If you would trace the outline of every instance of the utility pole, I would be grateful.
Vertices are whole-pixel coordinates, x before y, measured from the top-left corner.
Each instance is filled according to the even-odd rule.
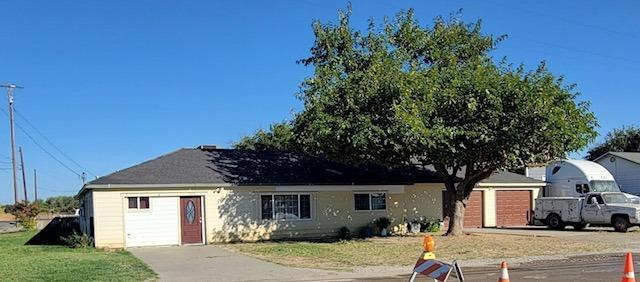
[[[35,168],[34,171],[34,198],[34,202],[38,200],[37,187],[37,172]]]
[[[24,163],[23,152],[21,146],[19,148],[20,159],[21,163],[22,179],[23,183],[24,199],[25,202],[28,202],[27,188],[26,181],[26,175]]]
[[[14,89],[22,89],[23,87],[11,84],[0,85],[0,86],[7,89],[9,108],[10,132],[11,153],[12,161],[12,170],[14,194],[14,203],[17,204],[18,202],[17,170],[16,159],[15,145],[14,124],[14,120],[13,113],[14,115],[13,102],[14,104],[13,93]]]

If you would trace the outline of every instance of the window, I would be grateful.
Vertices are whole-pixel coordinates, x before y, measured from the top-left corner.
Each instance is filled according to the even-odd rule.
[[[354,193],[354,206],[356,211],[377,210],[386,210],[386,193],[381,192],[379,193]]]
[[[138,207],[138,198],[136,197],[129,197],[128,200],[128,208],[131,209],[137,209]]]
[[[588,184],[576,184],[576,192],[581,194],[588,193],[589,193],[590,189]]]
[[[631,202],[624,194],[620,193],[606,193],[608,194],[603,194],[603,197],[606,203],[613,204],[622,204],[631,203]]]
[[[595,180],[590,182],[594,192],[620,192],[620,190],[616,182],[612,180]]]
[[[604,202],[602,198],[598,195],[593,195],[589,197],[588,202],[590,204],[594,204],[592,205],[599,204],[604,204]]]
[[[290,220],[311,219],[311,199],[309,194],[270,194],[268,195],[261,195],[261,213],[262,219]]]
[[[150,202],[149,197],[128,197],[128,208],[131,209],[149,209],[150,205]]]
[[[139,205],[140,209],[148,209],[149,207],[149,197],[140,197],[139,200]]]

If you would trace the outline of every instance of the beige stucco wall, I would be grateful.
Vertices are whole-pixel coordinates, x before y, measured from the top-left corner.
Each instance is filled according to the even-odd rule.
[[[311,185],[299,193],[310,193],[312,201],[311,220],[288,221],[260,220],[260,195],[264,193],[297,193],[295,192],[276,192],[277,187],[226,187],[214,188],[174,189],[120,189],[116,190],[96,189],[92,191],[95,235],[95,243],[97,247],[121,248],[125,246],[124,225],[124,214],[126,207],[125,197],[142,196],[204,196],[204,225],[207,243],[241,240],[245,241],[282,238],[320,237],[335,236],[341,227],[346,226],[356,232],[377,218],[387,215],[392,221],[392,225],[402,224],[405,218],[409,221],[421,217],[440,220],[442,213],[442,201],[441,197],[442,185],[436,184],[422,184],[403,187],[403,192],[387,192],[387,211],[354,211],[353,191],[315,191]]]
[[[207,230],[210,242],[218,242],[242,240],[247,241],[271,239],[310,237],[318,238],[337,235],[338,230],[344,226],[348,227],[354,234],[377,218],[385,216],[390,218],[394,226],[403,223],[405,218],[409,221],[422,217],[433,219],[440,219],[442,214],[441,185],[426,184],[422,185],[407,186],[402,193],[387,192],[387,211],[355,211],[353,197],[354,191],[314,191],[311,186],[308,191],[301,191],[301,193],[310,193],[312,201],[312,212],[310,220],[283,221],[271,220],[260,220],[260,213],[259,196],[267,191],[249,187],[242,187],[221,189],[213,195],[214,199],[206,213],[213,218]]]

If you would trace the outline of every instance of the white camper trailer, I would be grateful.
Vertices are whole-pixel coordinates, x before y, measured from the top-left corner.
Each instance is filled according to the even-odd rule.
[[[620,192],[619,188],[610,172],[597,163],[585,160],[559,160],[553,162],[546,167],[546,181],[549,183],[543,193],[544,197],[578,197],[583,196],[589,192]]]

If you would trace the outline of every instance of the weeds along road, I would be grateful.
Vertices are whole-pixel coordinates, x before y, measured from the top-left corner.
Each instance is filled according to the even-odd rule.
[[[564,260],[556,260],[536,261],[514,266],[509,268],[510,281],[619,281],[623,275],[624,258],[624,254],[600,254],[598,255],[578,256],[569,258]],[[499,272],[499,266],[494,267],[470,268],[462,268],[465,277],[465,281],[473,282],[478,281],[497,281]],[[387,277],[372,279],[355,280],[357,281],[408,281],[409,273],[405,276]],[[638,276],[640,257],[638,254],[634,254],[634,258],[636,274]],[[428,281],[423,275],[418,281]],[[457,281],[452,276],[448,281]]]

